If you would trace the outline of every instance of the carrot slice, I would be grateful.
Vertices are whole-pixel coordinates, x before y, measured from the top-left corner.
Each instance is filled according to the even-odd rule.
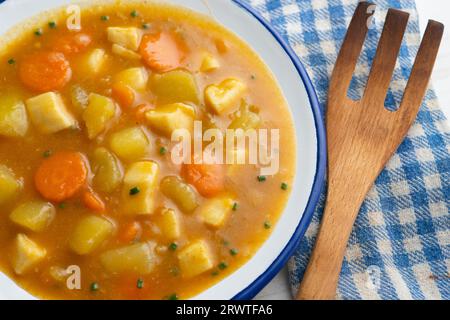
[[[137,222],[133,222],[124,226],[119,235],[119,241],[122,243],[127,244],[137,239],[142,233],[142,229],[141,225]]]
[[[56,202],[61,202],[74,196],[86,183],[88,170],[84,157],[80,153],[74,152],[58,152],[43,161],[35,174],[35,186],[38,191],[45,199]]]
[[[44,51],[46,52],[41,52],[25,57],[19,67],[19,76],[23,84],[31,90],[39,92],[45,92],[62,89],[70,80],[72,76],[72,71],[68,61],[63,53],[51,51],[50,52]]]
[[[96,212],[101,212],[105,211],[106,207],[104,203],[100,197],[92,191],[88,189],[83,195],[83,203],[87,208],[92,210]]]
[[[54,50],[69,55],[78,53],[82,52],[87,49],[92,42],[92,38],[89,34],[83,33],[78,33],[74,34],[70,34],[66,36],[58,38],[53,46]]]
[[[112,86],[112,96],[120,105],[121,106],[125,108],[131,108],[135,100],[135,93],[132,88],[122,83],[117,83]]]
[[[135,118],[138,123],[144,123],[146,120],[145,115],[147,112],[148,111],[153,109],[153,106],[147,103],[145,103],[136,107],[135,114]]]
[[[167,32],[162,32],[160,33],[144,35],[140,46],[139,51],[145,63],[152,69],[159,72],[163,72],[172,70],[178,68],[180,65],[184,55],[180,46],[174,36]]]
[[[202,196],[208,197],[212,197],[223,191],[224,189],[225,172],[223,166],[214,164],[213,165],[199,164],[185,164],[182,166],[181,175],[188,183],[193,185]]]

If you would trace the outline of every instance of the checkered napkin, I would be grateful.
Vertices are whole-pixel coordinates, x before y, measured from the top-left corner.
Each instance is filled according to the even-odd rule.
[[[339,282],[337,299],[450,299],[450,216],[449,212],[450,178],[450,131],[445,118],[439,107],[433,90],[429,90],[415,123],[407,137],[381,174],[363,204],[350,238]],[[328,84],[333,66],[358,0],[245,0],[263,15],[292,46],[306,68],[316,89],[323,111],[326,107]],[[350,97],[357,99],[361,96],[388,8],[392,7],[407,11],[411,14],[409,24],[386,103],[387,109],[394,109],[398,106],[420,42],[418,17],[414,0],[373,0],[377,5],[376,13],[349,92]],[[302,277],[314,244],[325,200],[323,195],[311,225],[289,265],[291,286],[294,294]]]

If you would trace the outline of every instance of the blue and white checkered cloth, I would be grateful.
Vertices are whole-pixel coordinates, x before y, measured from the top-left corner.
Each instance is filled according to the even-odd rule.
[[[409,134],[378,179],[363,204],[350,238],[340,278],[337,296],[340,299],[450,299],[450,217],[449,212],[450,176],[450,131],[445,118],[439,107],[434,91],[429,89],[417,119]],[[321,105],[325,110],[329,78],[348,26],[357,4],[358,0],[245,0],[263,15],[292,46],[306,68],[316,89]],[[389,7],[405,10],[411,14],[409,24],[386,103],[387,108],[395,108],[399,103],[420,42],[418,17],[414,0],[372,0],[378,7],[349,92],[353,99],[361,96],[387,12]],[[302,277],[315,241],[323,206],[323,197],[311,225],[289,265],[291,286],[294,293]]]

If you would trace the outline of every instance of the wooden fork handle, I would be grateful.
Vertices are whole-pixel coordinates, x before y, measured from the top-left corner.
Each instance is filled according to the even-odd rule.
[[[356,218],[363,200],[364,194],[356,199],[354,194],[352,202],[346,201],[347,196],[344,194],[342,198],[334,196],[328,199],[316,243],[311,257],[299,289],[297,299],[300,300],[332,300],[336,298],[337,286],[344,256],[346,251],[347,243],[353,227]],[[345,190],[348,194],[351,190]]]

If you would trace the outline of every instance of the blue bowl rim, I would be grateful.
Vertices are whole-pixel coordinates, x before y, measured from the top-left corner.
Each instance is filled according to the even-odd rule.
[[[326,134],[324,122],[321,114],[319,102],[314,87],[306,70],[291,47],[265,19],[251,7],[241,0],[233,0],[234,3],[249,13],[255,18],[269,31],[282,47],[291,59],[301,78],[305,86],[308,95],[314,118],[316,128],[317,142],[317,161],[316,172],[312,189],[307,205],[300,222],[288,243],[279,255],[263,274],[262,274],[247,287],[232,298],[234,300],[249,300],[255,297],[280,271],[294,253],[310,224],[316,207],[324,187],[327,161]]]
[[[325,128],[320,109],[320,105],[314,87],[306,70],[291,47],[265,19],[251,7],[240,0],[231,0],[237,5],[252,15],[268,30],[279,43],[289,56],[297,70],[305,86],[309,99],[315,122],[317,138],[317,160],[316,173],[311,193],[307,205],[300,222],[288,243],[273,263],[255,280],[246,288],[234,296],[231,300],[249,300],[253,298],[274,278],[287,262],[299,245],[310,223],[324,186],[327,159],[326,138]],[[0,0],[0,4],[6,1],[7,0]]]

